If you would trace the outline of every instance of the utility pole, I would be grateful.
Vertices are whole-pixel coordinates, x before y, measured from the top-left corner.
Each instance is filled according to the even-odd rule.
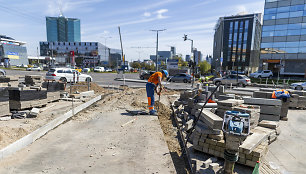
[[[104,38],[105,42],[105,46],[104,44],[105,48],[105,56],[107,59],[106,51],[107,53],[106,48],[107,50],[106,44],[106,40],[111,38],[113,38],[109,36],[107,37],[102,36],[101,38]],[[108,59],[107,61],[109,61]],[[109,57],[108,58],[109,60]]]
[[[123,80],[124,84],[123,84],[125,87],[125,57],[123,51],[122,39],[121,35],[120,26],[118,26],[119,33],[121,46],[122,53],[123,67]]]
[[[158,34],[160,31],[164,31],[167,29],[160,29],[158,30],[149,30],[157,33],[157,36],[156,49],[156,73],[158,70]]]
[[[192,88],[194,87],[195,79],[195,66],[196,62],[195,59],[195,55],[193,51],[193,40],[192,39],[188,39],[187,37],[188,36],[184,34],[184,38],[183,36],[184,41],[189,40],[191,41],[191,56],[193,53],[193,61],[192,65],[193,73]]]

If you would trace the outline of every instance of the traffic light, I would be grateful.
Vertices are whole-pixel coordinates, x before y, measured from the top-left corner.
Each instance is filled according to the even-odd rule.
[[[186,36],[185,33],[183,38],[185,42],[187,39],[187,35]]]

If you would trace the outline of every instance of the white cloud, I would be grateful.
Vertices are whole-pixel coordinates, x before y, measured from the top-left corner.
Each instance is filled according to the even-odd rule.
[[[146,11],[143,15],[143,16],[148,17],[152,16],[151,15],[151,13],[147,12]]]
[[[168,12],[168,9],[162,9],[158,10],[154,13],[157,14],[157,18],[160,19],[168,18],[166,17],[168,16],[163,16],[164,13]]]

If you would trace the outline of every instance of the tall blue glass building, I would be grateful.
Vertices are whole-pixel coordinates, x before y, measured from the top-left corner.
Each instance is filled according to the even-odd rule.
[[[261,46],[260,65],[262,69],[267,69],[272,70],[275,74],[279,73],[282,75],[298,76],[305,75],[306,69],[306,5],[304,0],[266,0],[265,5],[265,9],[264,16],[262,37]]]
[[[52,42],[81,42],[80,25],[80,21],[79,19],[71,18],[66,18],[62,16],[58,17],[46,17],[46,23],[47,37],[47,41]]]

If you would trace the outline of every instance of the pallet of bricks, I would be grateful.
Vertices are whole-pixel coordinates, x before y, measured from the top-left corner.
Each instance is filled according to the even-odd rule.
[[[302,110],[306,109],[306,91],[302,91],[289,89],[290,90],[287,90],[291,92],[292,96],[289,101],[289,108],[294,109],[302,109]],[[256,92],[254,92],[254,98],[256,95],[256,98],[264,98],[264,97],[268,98],[272,98],[272,92],[279,89],[265,88],[260,88],[260,91]],[[265,93],[268,95],[263,95]]]
[[[285,121],[288,120],[288,116],[287,118],[289,108],[292,102],[291,102],[293,98],[292,97],[286,100],[286,101],[279,99],[272,99],[272,92],[276,89],[270,89],[273,91],[255,91],[253,94],[253,98],[244,98],[246,104],[247,103],[253,105],[260,105],[261,107],[261,113],[260,120],[264,120],[279,121],[280,119]]]
[[[25,78],[25,85],[29,87],[30,86],[37,87],[41,87],[43,82],[43,77],[39,75],[26,75]]]
[[[193,143],[193,148],[198,151],[206,153],[216,157],[224,158],[224,151],[226,146],[223,133],[221,129],[223,120],[222,118],[207,110],[203,110],[203,112],[201,113],[199,122],[198,122],[192,135]],[[257,124],[260,124],[252,129],[251,130],[251,135],[248,136],[242,144],[239,149],[240,150],[238,163],[252,167],[256,166],[256,162],[261,160],[268,152],[268,145],[274,141],[279,133],[278,126],[278,122],[263,121]],[[253,117],[258,119],[259,112],[259,108],[243,108],[248,105],[244,105],[243,107],[236,106],[233,110],[237,110],[241,112],[244,110],[249,113],[254,114]]]
[[[9,105],[9,99],[7,87],[0,87],[0,117],[5,116],[10,114]]]

